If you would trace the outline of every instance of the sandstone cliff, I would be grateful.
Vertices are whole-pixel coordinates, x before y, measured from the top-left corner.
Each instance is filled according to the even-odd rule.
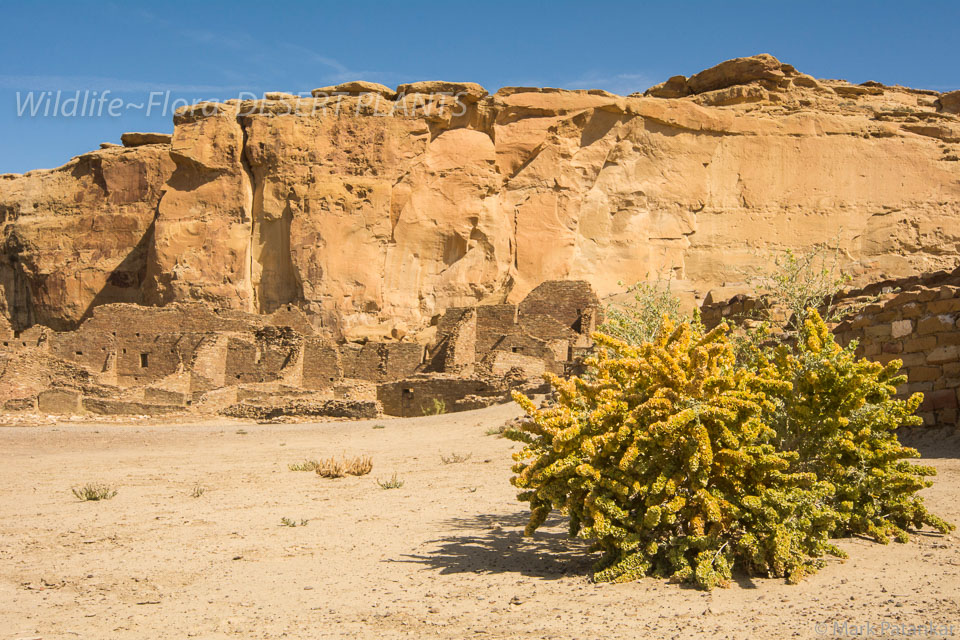
[[[518,300],[546,279],[583,278],[604,296],[624,283],[667,272],[694,297],[742,281],[744,270],[767,261],[771,250],[837,241],[861,283],[956,266],[960,252],[960,119],[954,94],[817,79],[765,55],[729,61],[688,78],[678,76],[643,93],[624,97],[602,92],[505,87],[492,96],[476,84],[427,82],[390,88],[361,82],[316,90],[310,99],[274,93],[259,101],[199,105],[177,111],[172,141],[140,135],[78,157],[59,169],[0,176],[0,310],[15,331],[36,323],[71,329],[97,305],[121,301],[153,305],[199,300],[230,308],[267,314],[288,303],[306,310],[320,331],[338,338],[417,331],[448,307]]]

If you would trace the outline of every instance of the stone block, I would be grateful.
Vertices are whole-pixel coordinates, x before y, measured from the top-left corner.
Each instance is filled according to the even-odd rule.
[[[937,334],[937,345],[939,346],[960,345],[960,331],[956,331],[954,332]]]
[[[920,366],[910,368],[908,374],[909,380],[912,382],[921,382],[934,381],[942,375],[942,371],[940,367],[932,366]]]
[[[887,342],[882,344],[881,350],[883,353],[894,354],[900,354],[903,350],[903,344],[900,342]]]
[[[917,352],[915,353],[902,354],[900,360],[901,358],[904,367],[910,367],[926,364],[926,356],[924,352]]]
[[[920,410],[927,411],[945,409],[956,409],[958,406],[958,399],[956,390],[950,389],[942,389],[929,392],[925,394],[924,400]]]
[[[938,300],[930,302],[927,306],[928,312],[932,313],[943,314],[960,311],[960,298],[951,298],[953,299]]]
[[[944,314],[928,316],[921,319],[918,324],[917,331],[920,335],[924,335],[953,330],[955,319],[956,317]]]
[[[901,310],[901,314],[903,318],[916,318],[921,316],[923,312],[922,308],[919,304],[914,302],[915,303],[909,303],[903,306]]]
[[[938,347],[929,352],[927,356],[927,363],[932,364],[941,364],[960,360],[960,346],[956,345],[946,346]]]
[[[891,325],[887,324],[873,324],[873,325],[865,327],[864,331],[864,335],[870,338],[880,339],[891,337]]]
[[[906,340],[904,344],[904,351],[908,353],[919,352],[926,352],[933,349],[937,346],[937,336],[927,336],[920,338],[914,338]]]
[[[891,325],[891,336],[894,338],[899,338],[911,334],[913,331],[913,322],[908,319],[895,321]]]

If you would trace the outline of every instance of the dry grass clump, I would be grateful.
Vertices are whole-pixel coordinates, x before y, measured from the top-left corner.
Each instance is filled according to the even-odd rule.
[[[343,462],[332,457],[318,462],[315,471],[320,476],[328,478],[337,478],[344,477],[346,474],[345,467]]]
[[[460,463],[464,462],[468,460],[472,457],[472,453],[468,453],[464,454],[453,452],[449,457],[441,455],[441,461],[445,464],[453,464]]]
[[[330,478],[338,478],[347,475],[360,476],[369,474],[373,468],[372,457],[364,455],[351,458],[344,457],[338,460],[332,457],[322,460],[316,463],[315,471],[319,476]]]
[[[360,476],[369,474],[373,468],[372,457],[368,456],[360,456],[347,461],[346,468],[347,474],[356,476]]]
[[[81,487],[72,487],[72,493],[79,499],[83,501],[97,501],[111,499],[117,494],[117,490],[106,484],[100,483],[89,483]]]

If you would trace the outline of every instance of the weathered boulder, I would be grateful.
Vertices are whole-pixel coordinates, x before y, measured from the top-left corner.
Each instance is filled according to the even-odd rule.
[[[960,114],[960,90],[957,90],[941,94],[938,99],[939,106],[938,110],[947,113]]]
[[[781,62],[768,53],[759,55],[729,60],[691,76],[686,82],[692,93],[701,93],[762,80],[777,82],[785,77]]]
[[[668,98],[679,98],[687,96],[692,93],[685,76],[679,75],[670,78],[664,82],[647,89],[642,95],[653,97]],[[638,97],[641,94],[633,94]]]
[[[431,81],[415,82],[398,85],[396,91],[397,95],[416,94],[448,94],[458,96],[465,102],[475,102],[489,94],[487,90],[477,83],[463,82]]]
[[[312,91],[313,97],[326,97],[341,94],[356,96],[357,95],[370,93],[377,94],[392,100],[395,96],[395,92],[387,86],[378,83],[363,81],[352,81],[335,85],[317,88]]]
[[[152,144],[170,144],[172,139],[172,134],[156,133],[128,132],[121,135],[121,142],[124,147],[135,147]]]

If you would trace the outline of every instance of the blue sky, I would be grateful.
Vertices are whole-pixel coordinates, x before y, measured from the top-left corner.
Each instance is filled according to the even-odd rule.
[[[28,91],[60,91],[64,100],[78,92],[106,91],[130,104],[146,104],[152,91],[190,100],[235,98],[240,92],[302,91],[347,80],[364,79],[388,84],[429,79],[476,81],[492,92],[501,86],[526,85],[605,89],[624,94],[643,89],[676,74],[689,75],[728,58],[767,52],[816,77],[879,82],[945,91],[960,88],[960,68],[956,46],[960,38],[960,2],[948,1],[912,5],[902,2],[731,2],[437,2],[213,2],[23,2],[0,0],[0,61],[0,173],[55,167],[105,141],[118,142],[123,131],[172,131],[171,118],[156,107],[148,118],[144,109],[127,109],[118,114],[67,118],[21,115]]]

